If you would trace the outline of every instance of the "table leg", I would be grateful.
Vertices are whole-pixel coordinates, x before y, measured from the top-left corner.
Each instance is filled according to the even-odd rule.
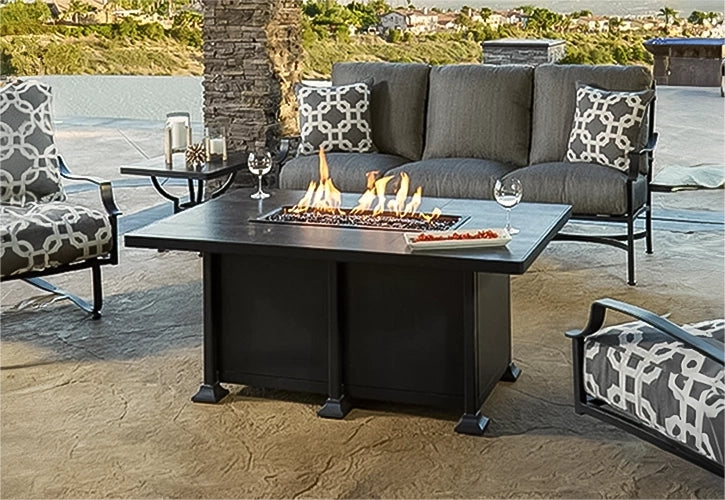
[[[152,184],[159,194],[165,198],[173,202],[173,209],[174,213],[178,213],[180,210],[180,198],[172,195],[165,190],[161,185],[158,180],[156,176],[151,176],[151,180]]]
[[[197,193],[196,204],[200,204],[203,203],[204,197],[204,182],[202,179],[198,179],[197,182]]]
[[[463,304],[463,386],[464,412],[455,428],[458,433],[473,435],[482,435],[490,420],[480,413],[478,398],[479,390],[478,343],[476,327],[476,291],[475,274],[470,274],[471,279],[464,277]]]
[[[329,308],[328,329],[328,398],[318,413],[319,417],[340,419],[344,418],[351,408],[350,400],[345,396],[343,386],[343,354],[338,312],[339,308],[338,281],[338,264],[331,261],[328,265],[328,304]]]
[[[237,173],[238,172],[234,171],[229,176],[223,184],[216,190],[210,194],[210,198],[215,198],[227,191],[232,184],[236,177]]]
[[[203,258],[203,295],[204,309],[203,313],[204,323],[203,364],[204,380],[199,390],[192,398],[192,402],[203,403],[217,403],[230,392],[220,385],[217,364],[217,340],[220,310],[218,306],[219,300],[219,258],[218,254],[204,253]]]

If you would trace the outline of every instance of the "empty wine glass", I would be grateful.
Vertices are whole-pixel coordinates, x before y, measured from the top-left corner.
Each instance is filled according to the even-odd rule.
[[[262,177],[270,171],[272,166],[272,158],[270,153],[265,151],[261,151],[249,154],[247,163],[249,171],[258,177],[258,190],[250,196],[254,199],[265,199],[269,197],[270,193],[265,193],[262,189]]]
[[[510,235],[517,234],[519,230],[511,226],[510,212],[512,208],[520,202],[522,197],[522,187],[521,183],[518,179],[509,177],[504,179],[497,180],[494,187],[494,197],[498,204],[506,209],[506,229]]]

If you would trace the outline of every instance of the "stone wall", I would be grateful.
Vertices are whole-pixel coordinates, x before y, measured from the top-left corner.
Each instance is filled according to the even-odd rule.
[[[203,48],[204,64],[204,119],[207,124],[228,126],[228,144],[230,150],[250,150],[263,147],[275,149],[281,136],[295,130],[296,105],[292,86],[301,79],[302,52],[300,27],[301,21],[301,0],[204,0]]]
[[[566,54],[565,40],[548,40],[544,39],[540,40],[503,39],[483,42],[482,46],[483,50],[483,62],[486,64],[527,64],[536,65],[550,63],[554,63],[564,58]]]

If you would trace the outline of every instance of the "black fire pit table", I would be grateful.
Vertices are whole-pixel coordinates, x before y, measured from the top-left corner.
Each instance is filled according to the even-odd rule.
[[[354,400],[373,399],[463,409],[455,431],[481,435],[489,420],[478,411],[498,380],[514,381],[520,372],[511,360],[511,322],[510,275],[524,273],[570,217],[571,206],[522,203],[513,210],[511,219],[520,232],[504,247],[411,252],[400,231],[277,224],[251,220],[281,206],[294,205],[303,192],[273,190],[271,198],[258,202],[249,198],[250,190],[240,189],[126,235],[127,246],[203,252],[204,382],[192,400],[215,404],[228,393],[220,382],[328,394],[319,416],[343,419]],[[493,201],[425,199],[420,209],[428,212],[437,206],[445,213],[469,217],[460,229],[504,227],[505,211]],[[344,196],[343,206],[354,206],[357,196]]]

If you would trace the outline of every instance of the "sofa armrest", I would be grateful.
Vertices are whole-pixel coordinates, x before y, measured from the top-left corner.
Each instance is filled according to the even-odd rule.
[[[112,189],[111,181],[103,181],[92,177],[75,175],[70,172],[62,157],[58,156],[58,160],[60,171],[62,177],[71,180],[90,182],[97,185],[100,191],[101,200],[106,211],[109,216],[114,218],[118,216],[122,213],[116,204]]]
[[[607,309],[613,310],[626,314],[644,322],[656,328],[665,334],[678,340],[699,353],[721,364],[725,364],[725,353],[702,339],[689,333],[677,325],[668,320],[649,311],[617,300],[607,298],[598,300],[592,303],[588,323],[583,330],[575,330],[567,332],[566,336],[573,339],[582,339],[600,330],[603,324]]]
[[[651,156],[653,153],[658,141],[658,132],[653,132],[650,136],[646,145],[641,148],[641,149],[630,152],[628,155],[630,159],[629,176],[632,180],[636,179],[640,172],[640,163],[643,157],[647,155]],[[650,166],[648,163],[648,171],[650,170]],[[645,161],[649,161],[647,158]]]

